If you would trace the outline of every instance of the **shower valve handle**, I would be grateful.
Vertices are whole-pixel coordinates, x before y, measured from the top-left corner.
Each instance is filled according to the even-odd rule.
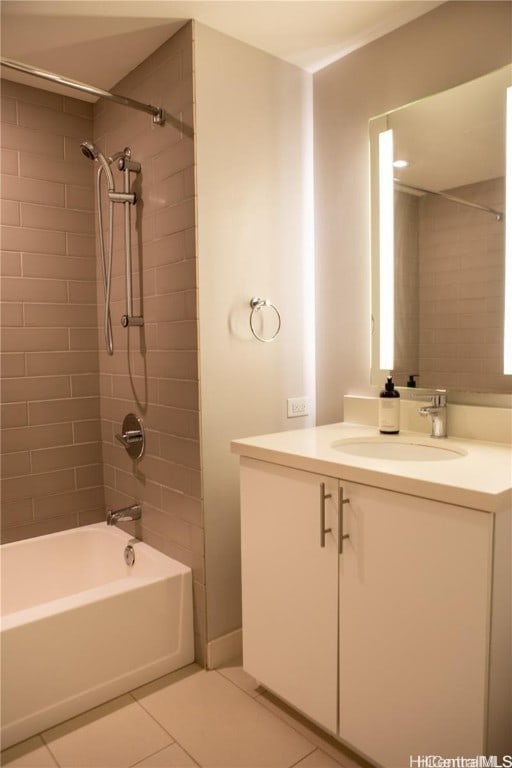
[[[137,443],[143,440],[143,435],[141,430],[135,429],[137,430],[128,430],[121,435],[117,433],[115,436],[118,441],[125,447],[130,447],[132,443]]]
[[[135,460],[139,460],[144,452],[145,444],[144,426],[142,420],[133,413],[129,413],[125,417],[123,421],[121,434],[115,434],[115,439],[124,447],[131,458]]]

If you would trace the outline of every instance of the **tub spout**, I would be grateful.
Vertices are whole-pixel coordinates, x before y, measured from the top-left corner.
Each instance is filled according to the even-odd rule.
[[[114,525],[120,522],[125,522],[137,520],[141,518],[142,511],[142,507],[139,503],[134,505],[116,510],[108,510],[106,518],[107,525]]]

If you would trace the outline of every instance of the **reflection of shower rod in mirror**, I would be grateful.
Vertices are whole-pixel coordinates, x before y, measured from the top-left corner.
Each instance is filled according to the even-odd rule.
[[[505,217],[504,213],[489,207],[467,201],[445,193],[431,190],[415,186],[405,183],[395,178],[394,181],[397,185],[405,189],[441,197],[449,201],[469,207],[481,210],[485,212],[493,214],[498,221],[504,221]]]

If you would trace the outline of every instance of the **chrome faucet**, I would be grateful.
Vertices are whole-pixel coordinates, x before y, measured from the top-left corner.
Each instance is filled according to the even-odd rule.
[[[431,405],[422,407],[418,411],[421,416],[425,417],[430,415],[432,418],[432,426],[431,437],[436,438],[440,438],[447,437],[447,412],[446,393],[437,393],[432,395]]]
[[[106,518],[107,525],[114,525],[120,522],[127,522],[137,520],[141,518],[142,511],[142,507],[139,503],[134,505],[116,510],[108,510]]]

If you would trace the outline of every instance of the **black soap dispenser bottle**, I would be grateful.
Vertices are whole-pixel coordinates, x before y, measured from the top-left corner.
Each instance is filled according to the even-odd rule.
[[[386,434],[398,434],[400,426],[400,393],[395,389],[392,376],[388,376],[386,381],[385,388],[380,392],[379,399],[379,432]]]

